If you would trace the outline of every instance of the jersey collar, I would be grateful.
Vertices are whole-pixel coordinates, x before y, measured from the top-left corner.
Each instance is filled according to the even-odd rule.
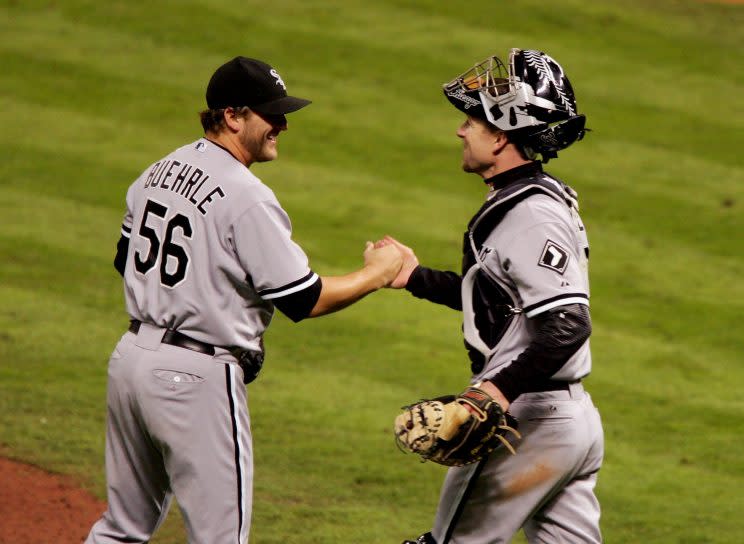
[[[490,178],[484,179],[484,183],[491,186],[491,190],[495,191],[504,187],[510,183],[517,180],[530,177],[542,172],[542,163],[539,161],[533,161],[500,173]]]
[[[231,157],[245,166],[245,164],[236,156],[228,149],[224,146],[216,141],[211,139],[204,136],[203,139],[209,142],[215,146],[216,147],[221,149]]]

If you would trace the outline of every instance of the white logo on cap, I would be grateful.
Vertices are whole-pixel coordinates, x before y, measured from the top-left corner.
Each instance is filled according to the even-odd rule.
[[[270,73],[275,79],[276,77],[276,83],[277,85],[281,85],[284,90],[286,91],[286,87],[281,77],[273,67],[270,71]]]

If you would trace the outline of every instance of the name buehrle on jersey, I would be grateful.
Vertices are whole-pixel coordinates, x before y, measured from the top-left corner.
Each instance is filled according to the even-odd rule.
[[[215,197],[225,198],[225,191],[218,185],[204,195],[197,196],[205,183],[211,177],[202,170],[188,163],[183,163],[176,160],[163,160],[154,164],[145,179],[144,188],[159,188],[176,192],[193,204],[202,215],[206,215],[209,210],[205,207],[212,202]]]

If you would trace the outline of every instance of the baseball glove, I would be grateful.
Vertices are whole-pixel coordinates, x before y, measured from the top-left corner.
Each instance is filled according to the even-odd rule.
[[[404,412],[396,417],[394,427],[396,441],[401,451],[417,453],[424,461],[429,460],[447,466],[460,466],[476,462],[500,446],[504,446],[514,455],[514,448],[505,437],[509,432],[517,438],[522,438],[517,429],[518,421],[502,408],[494,399],[476,385],[469,387],[458,396],[450,395],[422,401],[402,408]]]

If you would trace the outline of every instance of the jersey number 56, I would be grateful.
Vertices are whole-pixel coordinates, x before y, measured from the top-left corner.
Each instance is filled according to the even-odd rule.
[[[134,252],[135,270],[141,274],[145,274],[155,267],[159,261],[160,283],[168,287],[174,287],[185,279],[188,270],[189,256],[183,247],[173,242],[173,236],[175,229],[180,229],[184,238],[191,239],[193,231],[189,218],[179,213],[172,216],[166,221],[168,214],[168,208],[164,205],[148,199],[139,229],[138,234],[149,241],[149,251],[144,259],[139,251]],[[162,244],[156,230],[147,224],[150,214],[166,223],[165,235]],[[171,263],[175,264],[175,269]],[[162,227],[158,230],[162,231]]]

